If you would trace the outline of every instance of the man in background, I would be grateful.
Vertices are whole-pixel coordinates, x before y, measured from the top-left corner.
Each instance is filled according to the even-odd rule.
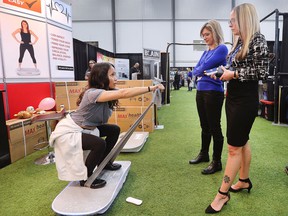
[[[138,75],[142,74],[141,73],[139,67],[140,66],[138,62],[136,63],[131,67],[130,71],[131,77],[132,75],[132,80],[137,80],[138,79]]]

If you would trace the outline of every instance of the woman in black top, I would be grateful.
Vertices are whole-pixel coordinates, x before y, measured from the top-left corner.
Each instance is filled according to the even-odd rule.
[[[33,45],[38,41],[38,37],[37,36],[33,31],[29,29],[29,25],[27,21],[26,20],[22,20],[21,23],[21,28],[18,29],[13,32],[12,35],[16,41],[20,44],[20,48],[19,49],[20,53],[18,61],[19,63],[18,70],[21,70],[21,66],[25,51],[28,50],[29,53],[32,59],[35,69],[37,69],[37,63],[35,57]],[[19,40],[15,35],[19,33],[21,37],[21,40]],[[31,34],[34,38],[34,42],[31,41]]]

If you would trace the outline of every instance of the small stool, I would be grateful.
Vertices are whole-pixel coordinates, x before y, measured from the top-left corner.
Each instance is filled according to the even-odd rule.
[[[60,120],[64,117],[66,113],[65,109],[62,109],[59,113],[55,113],[38,115],[32,118],[31,123],[32,124],[36,122],[38,122],[45,121],[46,129],[47,141],[40,142],[35,145],[34,146],[34,150],[39,151],[43,150],[44,149],[48,149],[48,154],[36,159],[34,162],[35,164],[40,165],[45,165],[50,164],[55,162],[55,157],[54,152],[50,151],[49,138],[51,134],[52,131],[51,130],[50,124],[52,120]]]
[[[274,101],[262,100],[260,100],[261,105],[262,103],[261,116],[270,121],[273,121],[274,117]]]

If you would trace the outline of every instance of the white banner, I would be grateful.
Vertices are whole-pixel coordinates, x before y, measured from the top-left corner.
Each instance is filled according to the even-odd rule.
[[[1,26],[1,38],[2,46],[3,62],[5,74],[6,78],[49,78],[48,50],[47,49],[46,24],[43,22],[37,21],[23,17],[7,14],[0,14]]]
[[[46,15],[47,19],[55,22],[66,26],[72,28],[72,14],[71,5],[69,5],[59,0],[46,0]]]
[[[52,25],[48,25],[48,30],[49,50],[50,60],[51,78],[63,78],[74,79],[74,66],[73,51],[73,47],[72,32],[56,27]]]

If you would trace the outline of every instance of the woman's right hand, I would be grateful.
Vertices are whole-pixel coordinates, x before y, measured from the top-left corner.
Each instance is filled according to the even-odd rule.
[[[164,92],[165,88],[162,84],[158,84],[149,88],[154,92],[158,89],[162,92],[163,90]]]
[[[234,71],[229,70],[227,69],[223,66],[221,66],[222,71],[223,69],[223,74],[220,78],[220,80],[224,81],[228,81],[232,79],[233,79],[234,75]]]

